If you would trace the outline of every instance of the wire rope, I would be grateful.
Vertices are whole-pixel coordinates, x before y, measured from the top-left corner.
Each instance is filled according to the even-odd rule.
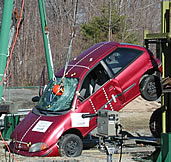
[[[64,82],[64,79],[66,75],[66,73],[68,66],[71,54],[72,48],[73,39],[75,35],[75,29],[74,28],[76,23],[76,19],[78,4],[78,0],[76,0],[75,3],[74,11],[73,20],[74,18],[73,22],[71,35],[70,40],[70,42],[67,55],[66,59],[65,68],[64,66],[64,71],[62,79],[62,82]]]
[[[7,143],[4,139],[0,130],[0,136],[8,151],[12,158],[17,162],[19,161],[12,155],[12,154]]]

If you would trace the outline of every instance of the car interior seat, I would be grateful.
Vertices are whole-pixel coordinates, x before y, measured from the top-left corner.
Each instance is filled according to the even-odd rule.
[[[99,68],[94,71],[96,78],[93,92],[96,92],[103,84],[109,80],[109,77],[106,72],[105,72],[103,68]]]
[[[89,76],[87,76],[83,82],[80,92],[80,94],[81,98],[85,99],[89,96],[90,96],[89,86],[90,80]]]

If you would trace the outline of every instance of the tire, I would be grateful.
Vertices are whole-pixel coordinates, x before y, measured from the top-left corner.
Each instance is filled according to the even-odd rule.
[[[83,149],[90,149],[96,146],[97,146],[99,139],[99,138],[94,136],[89,133],[83,140]]]
[[[152,113],[149,123],[149,127],[152,134],[155,138],[159,138],[161,137],[162,129],[162,114],[164,110],[164,108],[162,107],[158,109],[157,109]]]
[[[154,101],[158,99],[161,95],[162,91],[160,80],[157,76],[151,75],[147,75],[147,76],[145,75],[142,79],[140,83],[140,92],[142,97],[146,100],[150,101]]]
[[[83,143],[80,137],[74,134],[67,134],[63,136],[62,136],[59,142],[59,152],[61,156],[74,157],[80,156],[82,152],[83,147]]]

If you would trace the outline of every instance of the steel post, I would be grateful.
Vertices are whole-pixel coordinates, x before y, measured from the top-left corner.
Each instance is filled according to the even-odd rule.
[[[38,0],[39,7],[39,11],[41,20],[41,25],[43,37],[44,42],[44,46],[46,58],[47,67],[48,71],[48,74],[49,80],[53,78],[54,76],[53,64],[51,52],[49,40],[49,34],[47,24],[46,16],[45,7],[44,0]]]
[[[171,160],[171,152],[170,154],[171,146],[171,134],[169,133],[165,133],[161,135],[161,150],[160,154],[157,159],[156,162],[170,162]]]
[[[0,89],[0,104],[2,101],[3,86],[3,82],[2,81],[6,66],[7,59],[8,47],[9,38],[10,30],[11,21],[13,8],[13,0],[4,0],[3,12],[2,19],[1,27],[0,38],[0,84],[1,82]]]
[[[169,1],[162,1],[161,6],[161,33],[157,33],[151,34],[146,33],[144,38],[147,42],[147,40],[154,41],[160,41],[160,51],[158,48],[157,52],[159,52],[158,58],[161,58],[162,62],[163,73],[162,77],[165,78],[169,76],[170,78],[171,74],[171,68],[170,64],[171,60],[171,53],[170,55],[171,47],[171,2]],[[163,93],[162,97],[161,98],[162,105],[165,109],[165,110],[162,114],[162,127],[161,144],[161,148],[156,150],[152,155],[151,158],[153,161],[162,162],[162,161],[169,162],[171,161],[171,92],[167,88]]]

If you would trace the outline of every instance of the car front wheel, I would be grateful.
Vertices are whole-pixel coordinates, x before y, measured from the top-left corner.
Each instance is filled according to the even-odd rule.
[[[152,75],[145,75],[142,79],[140,83],[140,90],[141,96],[145,99],[149,101],[154,101],[158,99],[161,95],[162,91],[161,85],[159,77]]]
[[[81,138],[78,136],[74,134],[67,134],[63,136],[62,136],[59,142],[59,151],[61,156],[74,157],[80,156],[83,148],[83,144]]]

